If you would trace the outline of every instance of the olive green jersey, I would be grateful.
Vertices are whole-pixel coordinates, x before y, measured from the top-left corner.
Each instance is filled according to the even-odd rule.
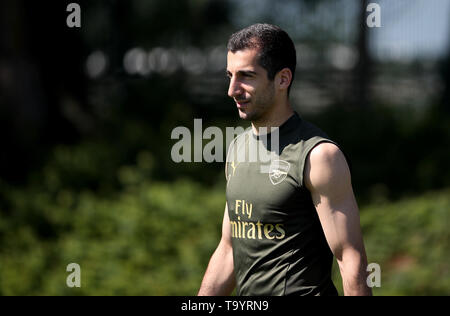
[[[234,266],[238,295],[338,295],[331,279],[331,271],[333,256],[327,243],[310,193],[303,183],[303,172],[307,155],[320,142],[331,142],[320,129],[302,119],[296,112],[275,132],[270,133],[263,137],[255,136],[251,128],[234,139],[228,152],[225,171],[227,180],[226,196],[231,229]],[[278,133],[278,142],[274,141],[272,136]],[[251,159],[256,151],[259,159]],[[271,156],[270,160],[260,158]]]

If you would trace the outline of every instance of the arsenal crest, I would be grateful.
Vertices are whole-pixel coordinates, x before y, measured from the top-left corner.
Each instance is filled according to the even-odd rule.
[[[273,185],[276,185],[282,182],[287,176],[288,172],[290,168],[290,164],[288,162],[281,160],[274,160],[273,162],[272,160],[269,170],[269,176],[270,180]]]

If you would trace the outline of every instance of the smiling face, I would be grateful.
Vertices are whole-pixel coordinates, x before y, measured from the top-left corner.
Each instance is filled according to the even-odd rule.
[[[266,114],[270,111],[275,104],[275,82],[268,79],[268,75],[266,70],[258,64],[258,49],[246,49],[239,50],[234,53],[229,50],[227,58],[227,75],[230,80],[228,94],[235,101],[241,118],[253,122],[262,120]]]

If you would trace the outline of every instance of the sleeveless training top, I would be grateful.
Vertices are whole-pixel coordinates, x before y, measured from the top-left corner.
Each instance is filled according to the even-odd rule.
[[[226,197],[231,228],[234,268],[237,285],[237,295],[265,296],[270,295],[338,295],[331,279],[331,271],[333,256],[327,243],[310,193],[305,187],[303,181],[303,171],[307,155],[320,142],[331,142],[325,133],[313,125],[300,118],[295,112],[277,131],[261,137],[254,135],[251,127],[233,140],[228,151],[225,169],[227,181]]]

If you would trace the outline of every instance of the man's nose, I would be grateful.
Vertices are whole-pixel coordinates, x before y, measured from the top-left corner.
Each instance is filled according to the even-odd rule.
[[[230,81],[228,92],[228,96],[232,98],[234,98],[239,95],[242,94],[242,89],[238,81],[237,81],[233,78],[231,78]]]

